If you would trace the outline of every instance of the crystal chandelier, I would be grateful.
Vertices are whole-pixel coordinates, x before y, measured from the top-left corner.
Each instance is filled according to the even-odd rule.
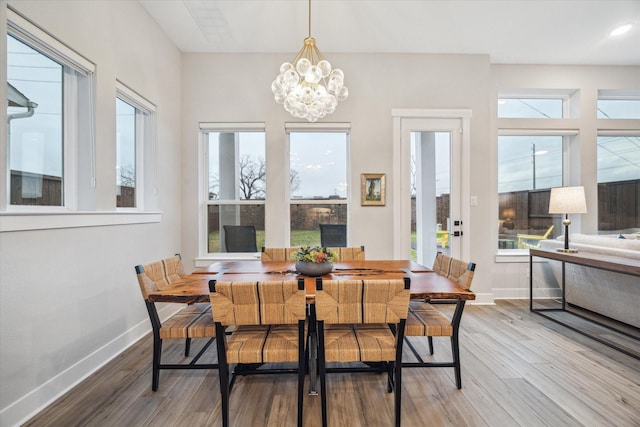
[[[311,0],[309,0],[309,35],[304,41],[304,45],[291,63],[287,62],[281,65],[279,74],[273,82],[271,86],[276,102],[284,105],[285,110],[295,117],[307,119],[311,123],[334,112],[339,101],[344,101],[348,96],[348,90],[344,84],[344,73],[339,69],[332,69],[331,65],[324,57],[317,47],[315,39],[311,37]]]

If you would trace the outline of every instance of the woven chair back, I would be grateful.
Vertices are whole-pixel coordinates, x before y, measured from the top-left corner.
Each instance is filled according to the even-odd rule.
[[[290,280],[292,281],[236,282],[215,282],[210,293],[210,300],[215,320],[225,326],[236,325],[259,325],[294,324],[306,318],[306,298],[303,280]]]
[[[165,288],[174,281],[186,275],[183,264],[179,255],[149,264],[136,266],[137,277],[143,297],[146,301],[150,292],[161,290]]]
[[[318,279],[316,287],[315,305],[317,319],[330,324],[383,323],[397,323],[402,319],[407,319],[409,296],[409,279],[373,280],[326,280]]]
[[[443,252],[438,252],[434,261],[433,268],[434,272],[444,276],[448,276],[450,269],[451,264],[453,259],[449,256],[442,253]]]
[[[263,247],[261,254],[261,261],[291,261],[294,253],[299,250],[299,247],[285,248],[269,248]],[[337,261],[365,260],[365,252],[364,245],[360,247],[333,247],[327,248],[337,254]]]
[[[475,263],[470,263],[456,259],[452,259],[452,260],[448,276],[450,279],[454,280],[460,284],[465,289],[469,290],[471,286],[474,274],[475,268]]]

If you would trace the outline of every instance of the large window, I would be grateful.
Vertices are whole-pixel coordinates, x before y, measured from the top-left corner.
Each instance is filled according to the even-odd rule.
[[[264,245],[266,183],[265,160],[265,134],[263,130],[218,130],[214,128],[204,132],[207,188],[206,218],[207,224],[207,253],[227,252],[224,236],[224,225],[255,226],[257,250]]]
[[[347,184],[348,168],[348,131],[325,132],[318,128],[317,131],[289,131],[290,153],[290,243],[291,247],[321,244],[319,224],[348,224]]]
[[[498,182],[499,200],[498,245],[499,249],[525,249],[537,245],[540,240],[535,237],[524,239],[524,235],[552,238],[560,233],[559,217],[548,214],[550,188],[563,186],[563,136],[557,135],[500,135],[498,141]]]
[[[116,99],[116,184],[117,188],[116,201],[116,207],[136,207],[136,201],[136,108],[120,99]]]
[[[8,10],[7,58],[8,108],[7,140],[8,146],[8,206],[44,206],[76,209],[79,205],[76,195],[84,191],[77,186],[81,175],[78,169],[78,161],[92,162],[89,153],[93,153],[91,79],[95,66],[43,31],[12,11]],[[92,185],[95,181],[93,162],[82,178],[87,185]]]
[[[598,205],[598,231],[607,234],[615,233],[636,232],[640,227],[640,136],[635,135],[598,136],[597,159]]]
[[[10,186],[10,205],[35,205],[62,206],[64,202],[63,193],[64,167],[63,120],[63,89],[64,67],[12,36],[7,36],[7,64],[8,92],[9,160]]]
[[[155,105],[119,81],[115,84],[117,88],[116,99],[116,207],[121,208],[150,208],[149,203],[144,207],[145,187],[151,187],[154,181],[153,172],[155,143],[154,138],[154,131]]]

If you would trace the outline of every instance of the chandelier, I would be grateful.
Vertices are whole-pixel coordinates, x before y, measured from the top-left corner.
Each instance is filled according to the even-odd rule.
[[[287,62],[281,65],[279,74],[273,82],[271,86],[276,102],[284,105],[285,110],[295,117],[305,119],[310,122],[314,122],[334,112],[339,101],[344,101],[348,96],[348,90],[344,83],[344,73],[339,69],[332,69],[331,65],[324,57],[317,47],[315,39],[311,37],[311,0],[309,0],[309,35],[304,40],[304,45],[291,63]]]

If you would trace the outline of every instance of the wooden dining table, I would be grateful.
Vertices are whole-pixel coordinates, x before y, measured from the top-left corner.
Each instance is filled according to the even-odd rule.
[[[310,303],[312,323],[315,316],[315,311],[312,306],[315,301],[316,277],[305,276],[296,271],[294,261],[225,261],[213,263],[173,282],[162,290],[150,292],[148,297],[151,302],[192,303],[209,303],[209,281],[275,281],[304,279],[307,302]],[[355,260],[334,262],[334,267],[330,274],[321,277],[326,280],[362,280],[410,278],[410,300],[475,300],[475,293],[463,288],[455,281],[434,272],[429,268],[409,260]],[[315,325],[310,328],[310,374],[309,394],[313,395],[317,394],[316,383]]]
[[[201,302],[209,302],[209,280],[226,281],[296,280],[304,277],[307,301],[312,304],[315,299],[316,278],[303,275],[295,271],[295,261],[229,261],[214,263],[207,267],[199,269],[184,277],[173,282],[163,289],[149,293],[149,301],[154,302],[192,303]],[[332,272],[321,277],[327,280],[354,280],[391,279],[407,277],[411,279],[410,298],[414,300],[475,300],[475,293],[463,288],[457,282],[435,273],[429,268],[409,260],[356,260],[335,262]]]

